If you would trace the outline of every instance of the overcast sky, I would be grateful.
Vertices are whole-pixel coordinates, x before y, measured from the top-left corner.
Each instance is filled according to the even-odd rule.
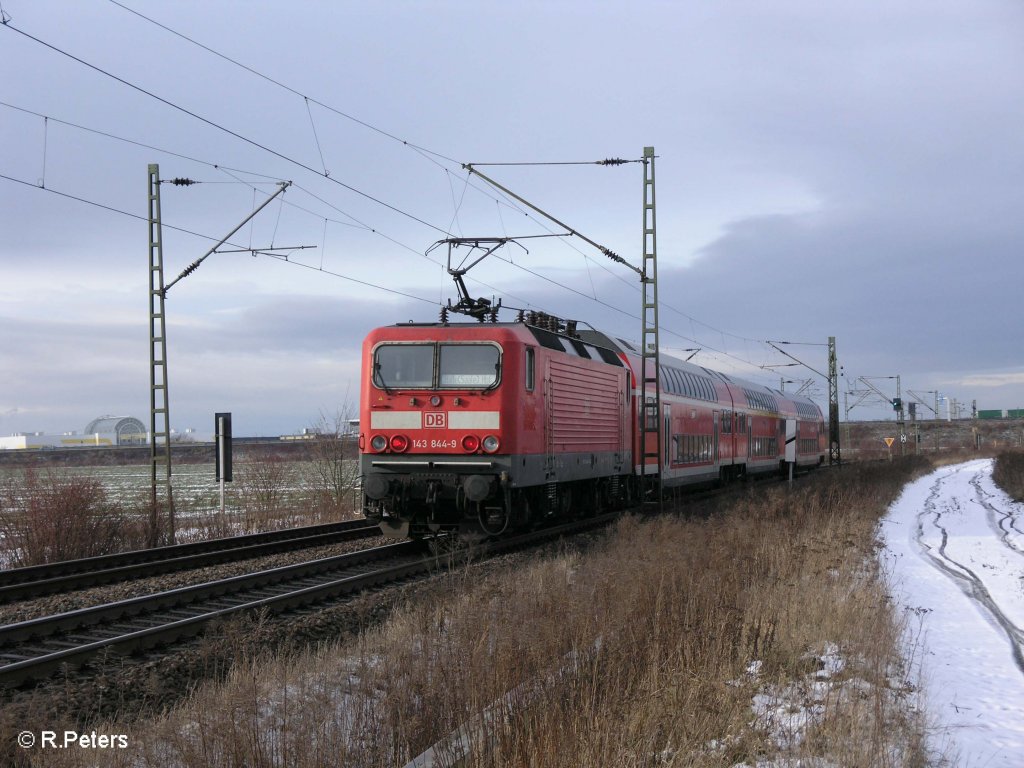
[[[765,368],[790,361],[763,341],[806,342],[784,348],[819,372],[827,372],[826,338],[836,336],[844,390],[863,389],[862,375],[893,396],[897,382],[932,401],[934,391],[984,409],[1024,408],[1020,247],[1024,234],[1024,7],[1015,0],[887,2],[349,2],[0,0],[0,302],[0,433],[78,431],[99,414],[131,415],[149,422],[147,165],[158,162],[161,179],[192,178],[197,186],[161,186],[166,282],[210,249],[286,179],[294,184],[223,247],[237,249],[308,246],[278,256],[217,252],[167,293],[171,419],[173,428],[211,430],[214,411],[232,411],[236,435],[289,433],[355,407],[361,340],[373,326],[431,319],[455,293],[442,250],[425,253],[441,237],[543,235],[561,230],[465,172],[461,164],[639,159],[645,146],[655,146],[662,345],[669,352],[700,348],[693,361],[778,387],[781,379],[813,378],[815,398],[826,407],[826,383],[805,367]],[[467,277],[473,294],[572,317],[624,338],[639,339],[640,299],[637,276],[577,238],[528,239],[476,265]],[[642,262],[642,165],[482,166],[480,170],[633,264]],[[865,402],[850,410],[850,418],[892,418],[891,409]]]

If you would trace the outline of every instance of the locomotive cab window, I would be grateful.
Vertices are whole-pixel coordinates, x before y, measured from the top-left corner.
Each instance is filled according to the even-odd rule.
[[[480,389],[492,388],[498,384],[500,373],[501,349],[493,344],[459,344],[455,343],[429,344],[391,344],[386,343],[378,346],[374,352],[373,367],[373,381],[376,386],[388,389],[435,389],[439,388]]]
[[[374,355],[374,383],[384,388],[430,388],[433,382],[434,352],[434,344],[398,344],[394,345],[383,345],[377,348]]]
[[[498,348],[488,344],[440,344],[439,386],[443,388],[487,388],[495,386],[498,382],[500,355]]]
[[[526,350],[526,359],[525,382],[526,390],[532,392],[535,387],[535,349],[529,346]]]

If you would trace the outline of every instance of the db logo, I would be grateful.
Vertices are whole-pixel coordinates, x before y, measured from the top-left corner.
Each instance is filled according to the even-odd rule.
[[[424,428],[446,428],[446,412],[424,412]]]

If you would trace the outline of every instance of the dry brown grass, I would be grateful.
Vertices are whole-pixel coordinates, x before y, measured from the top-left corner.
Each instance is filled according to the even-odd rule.
[[[185,704],[152,721],[105,723],[97,731],[128,734],[129,749],[78,754],[54,750],[30,754],[37,765],[192,766],[399,766],[436,743],[435,765],[563,767],[610,766],[752,766],[770,756],[821,757],[848,768],[926,765],[921,724],[906,705],[898,627],[874,563],[876,523],[899,489],[921,466],[901,462],[820,474],[791,489],[755,487],[704,518],[623,519],[606,539],[583,551],[566,546],[523,567],[470,566],[446,574],[448,597],[411,605],[380,628],[364,633],[355,647],[326,647],[281,659],[262,658],[236,665],[224,684],[198,690]],[[753,697],[779,704],[775,713],[813,707],[813,723],[780,747],[780,715],[752,709]],[[846,665],[816,678],[827,659],[840,656]],[[474,747],[462,757],[458,736]]]

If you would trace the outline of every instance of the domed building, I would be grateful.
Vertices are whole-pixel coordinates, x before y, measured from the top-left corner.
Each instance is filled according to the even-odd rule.
[[[148,430],[141,421],[133,417],[107,415],[92,420],[81,433],[69,432],[58,435],[51,435],[40,432],[15,434],[9,437],[0,437],[0,450],[15,449],[33,449],[114,446],[135,446],[148,444]]]
[[[85,435],[110,435],[114,436],[113,444],[121,446],[130,445],[147,445],[147,428],[141,421],[133,417],[108,415],[96,418],[89,423],[83,431]]]

